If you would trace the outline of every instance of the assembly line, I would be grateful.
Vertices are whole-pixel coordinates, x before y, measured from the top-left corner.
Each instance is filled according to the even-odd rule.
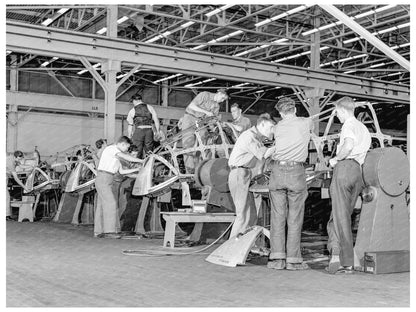
[[[370,306],[397,307],[410,305],[410,179],[411,147],[410,4],[259,4],[255,3],[195,4],[74,4],[6,4],[6,104],[6,294],[7,306],[198,307]]]

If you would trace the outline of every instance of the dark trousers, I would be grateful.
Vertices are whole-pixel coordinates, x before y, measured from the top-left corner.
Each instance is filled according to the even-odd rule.
[[[132,139],[134,146],[135,144],[138,148],[138,158],[144,158],[146,154],[147,153],[153,150],[154,138],[153,129],[151,128],[136,128],[133,135]]]
[[[354,266],[353,238],[351,226],[351,215],[358,197],[364,186],[361,169],[361,167],[356,161],[347,159],[338,162],[334,169],[333,176],[330,187],[330,192],[332,203],[332,210],[330,218],[327,225],[328,237],[328,248],[332,254],[340,256],[340,264],[343,266]]]
[[[269,184],[271,204],[271,227],[270,236],[271,252],[269,257],[271,260],[276,259],[285,259],[289,263],[301,263],[303,260],[300,246],[302,225],[303,227],[304,211],[305,201],[308,195],[305,172],[304,166],[299,165],[291,166],[279,165],[275,165],[272,170]],[[287,240],[286,237],[286,223],[287,225]]]

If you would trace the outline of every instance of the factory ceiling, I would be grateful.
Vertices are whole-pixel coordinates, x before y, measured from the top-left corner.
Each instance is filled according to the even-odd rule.
[[[402,65],[410,60],[410,5],[337,5],[336,8],[350,18],[356,26],[361,26],[388,49],[388,53],[370,43],[367,37],[352,30],[322,6],[312,5],[251,5],[247,4],[207,5],[117,5],[117,38],[143,43],[204,52],[251,61],[261,61],[283,66],[287,65],[371,79],[377,82],[395,83],[410,86],[410,71]],[[6,22],[15,22],[102,36],[107,36],[107,5],[6,5]],[[128,79],[141,79],[153,85],[168,81],[170,88],[201,90],[224,86],[230,89],[231,94],[242,94],[254,96],[264,93],[266,98],[275,99],[282,95],[296,93],[296,89],[283,86],[272,87],[251,82],[245,83],[197,74],[165,72],[161,70],[139,70]],[[92,78],[91,74],[80,60],[11,51],[7,51],[7,64],[17,66],[20,70],[51,71],[58,74]],[[117,80],[121,80],[134,67],[130,64],[122,63],[121,71],[117,75]],[[97,62],[93,66],[99,70],[101,64]],[[12,55],[15,63],[11,64]]]

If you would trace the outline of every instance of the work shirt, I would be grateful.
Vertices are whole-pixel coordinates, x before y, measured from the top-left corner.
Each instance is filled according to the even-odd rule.
[[[275,150],[272,156],[273,160],[286,161],[306,162],[308,154],[308,146],[310,139],[313,126],[312,119],[294,116],[281,120],[274,128]]]
[[[219,105],[214,99],[215,93],[211,93],[205,91],[198,94],[187,107],[185,111],[189,114],[194,116],[198,118],[205,116],[205,114],[203,113],[194,111],[191,107],[190,109],[189,106],[193,103],[198,107],[207,111],[211,111],[214,115],[218,115],[220,106]]]
[[[117,147],[116,145],[108,145],[104,150],[99,161],[98,170],[106,171],[107,172],[112,173],[116,173],[119,169],[120,163],[116,155],[121,152]]]
[[[238,138],[234,146],[232,151],[228,162],[229,166],[244,167],[250,168],[254,168],[258,160],[262,159],[267,149],[262,143],[262,135],[258,131],[255,126],[247,130],[242,133]]]
[[[134,119],[136,112],[136,111],[134,106],[129,112],[126,119],[128,124],[132,126],[134,125]],[[154,111],[153,107],[147,104],[144,104],[148,106],[147,107],[147,108],[152,115],[154,112]],[[152,126],[150,125],[139,125],[141,126],[137,126],[137,128],[152,128]],[[143,104],[137,104],[139,105],[143,105]]]
[[[238,125],[238,126],[242,127],[242,130],[237,132],[241,133],[247,130],[251,127],[251,123],[250,119],[241,115],[238,119],[234,120],[233,120],[232,124],[234,125]]]
[[[363,164],[367,153],[371,145],[371,136],[366,126],[355,118],[352,116],[345,120],[342,126],[340,136],[340,142],[337,147],[337,155],[342,144],[343,145],[346,138],[350,138],[353,139],[353,148],[350,154],[345,159],[353,159],[357,161],[361,165]]]
[[[15,172],[17,164],[15,160],[14,155],[10,155],[6,157],[6,173],[7,177],[12,177],[12,172]]]

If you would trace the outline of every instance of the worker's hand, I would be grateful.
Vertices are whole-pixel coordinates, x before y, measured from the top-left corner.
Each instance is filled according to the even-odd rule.
[[[23,187],[23,193],[29,193],[29,191],[27,187]]]
[[[214,113],[213,113],[209,111],[207,111],[206,114],[206,116],[210,117],[214,116]]]
[[[338,160],[336,158],[332,158],[329,160],[329,164],[331,167],[335,167],[336,163],[337,165]]]

